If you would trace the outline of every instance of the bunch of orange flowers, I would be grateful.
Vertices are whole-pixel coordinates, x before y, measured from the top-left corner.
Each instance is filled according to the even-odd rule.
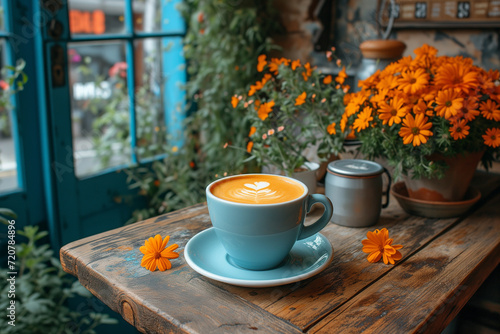
[[[390,164],[397,167],[396,171],[405,173],[410,169],[418,176],[431,176],[439,171],[439,164],[435,164],[427,157],[437,153],[449,156],[471,152],[484,151],[483,164],[488,167],[500,151],[500,99],[499,70],[485,70],[473,65],[472,59],[460,56],[453,57],[437,56],[437,49],[425,44],[413,51],[417,57],[408,56],[390,64],[386,68],[359,82],[360,91],[345,95],[345,111],[340,122],[342,131],[351,131],[361,142],[360,150],[371,158],[381,157],[387,159]]]
[[[315,148],[319,161],[324,160],[334,153],[338,153],[342,148],[344,136],[340,129],[339,121],[344,109],[343,101],[345,93],[350,88],[345,85],[346,69],[337,61],[338,70],[336,75],[322,72],[308,62],[283,58],[269,58],[265,55],[258,56],[257,71],[263,74],[260,79],[250,86],[246,96],[232,95],[231,102],[234,109],[242,108],[249,123],[249,137],[246,149],[259,165],[273,166],[289,176],[309,160],[305,153]],[[326,56],[333,59],[333,51],[328,51]]]

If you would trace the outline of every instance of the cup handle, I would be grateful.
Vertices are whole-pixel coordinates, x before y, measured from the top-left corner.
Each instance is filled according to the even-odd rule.
[[[391,183],[391,177],[389,172],[384,166],[384,172],[387,176],[388,177],[388,181],[387,188],[384,194],[385,194],[386,198],[386,201],[383,205],[382,203],[382,208],[387,208],[389,204],[390,193]]]
[[[305,239],[315,234],[321,230],[327,225],[330,220],[333,213],[333,206],[329,198],[324,195],[320,194],[311,194],[308,198],[306,206],[307,206],[307,212],[309,212],[312,206],[316,203],[320,203],[324,206],[325,210],[322,215],[317,221],[312,224],[307,226],[303,226],[301,231],[297,240]]]

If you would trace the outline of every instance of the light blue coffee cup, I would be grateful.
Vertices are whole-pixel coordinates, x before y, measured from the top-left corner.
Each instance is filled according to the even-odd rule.
[[[321,194],[308,194],[308,189],[305,184],[295,179],[292,179],[302,186],[304,191],[298,198],[284,202],[273,204],[251,204],[239,203],[218,198],[210,190],[216,183],[226,179],[239,176],[231,176],[213,182],[206,187],[207,202],[210,218],[217,237],[227,252],[227,260],[232,264],[249,270],[267,270],[278,266],[285,260],[296,241],[307,238],[317,233],[327,225],[333,213],[333,207],[331,201],[325,196]],[[314,223],[304,226],[305,217],[315,203],[321,203],[325,209],[321,217]],[[288,178],[286,176],[272,175],[276,177]]]

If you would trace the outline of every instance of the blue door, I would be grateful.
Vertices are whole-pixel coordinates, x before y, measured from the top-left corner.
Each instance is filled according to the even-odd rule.
[[[182,38],[185,32],[184,23],[176,7],[178,1],[148,0],[106,0],[91,2],[84,0],[50,1],[24,0],[11,10],[14,19],[27,21],[19,32],[19,37],[26,37],[30,21],[32,26],[30,32],[31,54],[19,55],[26,60],[29,79],[25,89],[31,88],[31,95],[18,93],[19,105],[15,109],[19,118],[33,109],[37,116],[30,125],[39,131],[25,143],[25,131],[18,131],[17,150],[18,154],[17,167],[21,180],[5,199],[3,206],[12,207],[14,193],[26,203],[16,209],[27,214],[17,219],[37,224],[31,215],[32,205],[26,202],[31,198],[31,192],[23,181],[23,174],[33,173],[38,182],[35,186],[34,202],[38,202],[41,220],[46,219],[55,247],[79,238],[123,225],[131,216],[133,209],[144,205],[140,195],[128,188],[124,169],[144,164],[163,157],[165,144],[180,145],[185,96],[182,87],[186,76],[182,48]],[[37,145],[40,153],[32,157]]]

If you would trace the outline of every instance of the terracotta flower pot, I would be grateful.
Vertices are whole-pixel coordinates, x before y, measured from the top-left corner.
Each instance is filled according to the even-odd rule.
[[[383,69],[392,62],[400,58],[406,48],[406,43],[396,40],[368,40],[360,43],[360,50],[363,57],[356,73],[356,81],[364,80],[374,73],[379,69]]]
[[[479,162],[485,151],[480,151],[452,157],[443,157],[439,155],[432,156],[432,160],[437,161],[443,160],[449,167],[446,171],[443,179],[429,179],[427,178],[413,179],[409,176],[405,178],[405,182],[410,199],[411,198],[429,201],[448,202],[454,202],[463,200]]]

